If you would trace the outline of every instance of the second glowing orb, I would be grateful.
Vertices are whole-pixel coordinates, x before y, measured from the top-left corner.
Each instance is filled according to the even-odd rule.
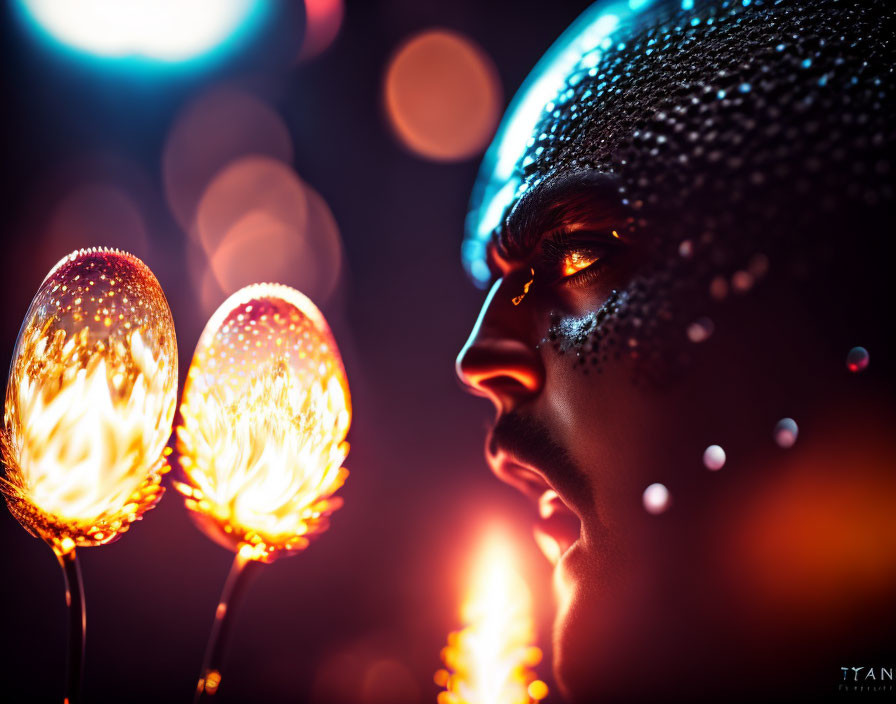
[[[306,296],[287,286],[258,283],[234,293],[211,317],[200,339],[189,371],[180,409],[182,421],[176,432],[181,465],[187,481],[177,484],[195,521],[212,539],[250,559],[272,562],[277,556],[305,549],[310,537],[326,529],[329,514],[341,506],[341,499],[332,496],[343,484],[349,472],[341,466],[349,450],[345,439],[351,420],[350,394],[339,351],[323,315]]]

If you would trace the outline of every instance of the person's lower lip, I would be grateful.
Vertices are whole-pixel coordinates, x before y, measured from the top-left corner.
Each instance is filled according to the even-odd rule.
[[[537,545],[548,560],[555,568],[563,559],[579,542],[579,538],[569,541],[563,541],[553,534],[549,532],[540,524],[536,524],[533,530],[533,534]]]
[[[547,488],[539,499],[538,506],[540,519],[535,523],[533,534],[537,544],[547,559],[556,566],[562,558],[579,539],[581,534],[581,522],[578,516],[572,511],[555,490]]]

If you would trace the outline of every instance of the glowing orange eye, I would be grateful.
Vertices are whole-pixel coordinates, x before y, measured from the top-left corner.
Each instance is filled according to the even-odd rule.
[[[593,254],[579,251],[575,251],[567,254],[564,258],[562,272],[564,276],[570,276],[590,266],[598,261],[599,257]]]

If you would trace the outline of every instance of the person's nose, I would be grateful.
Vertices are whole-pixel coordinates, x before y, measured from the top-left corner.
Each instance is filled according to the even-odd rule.
[[[489,292],[469,337],[457,357],[456,370],[461,382],[473,392],[489,397],[500,412],[506,412],[524,400],[538,394],[544,384],[544,370],[540,356],[529,340],[532,336],[530,317],[525,309],[513,306],[511,294],[504,287],[505,279],[499,279]]]

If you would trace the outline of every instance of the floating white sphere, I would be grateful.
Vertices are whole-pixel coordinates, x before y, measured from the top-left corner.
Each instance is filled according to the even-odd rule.
[[[643,506],[647,512],[656,515],[660,514],[666,511],[670,504],[670,495],[668,490],[662,483],[653,483],[647,487],[643,493],[642,498]]]
[[[716,471],[722,468],[726,461],[726,455],[724,449],[720,446],[714,444],[707,447],[703,455],[703,462],[706,468],[712,471]]]

